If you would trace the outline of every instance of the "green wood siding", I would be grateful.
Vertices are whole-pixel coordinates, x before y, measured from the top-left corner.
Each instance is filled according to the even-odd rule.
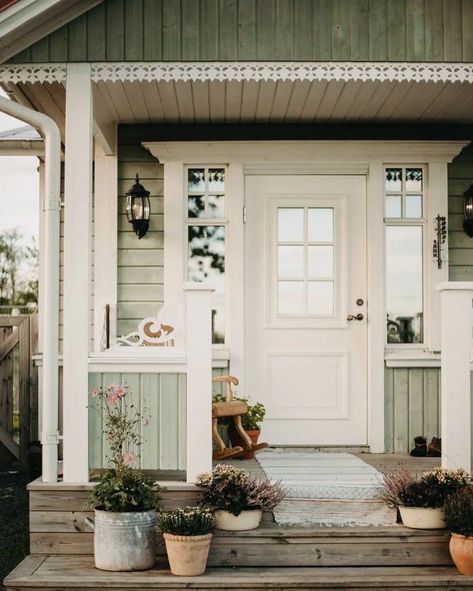
[[[448,186],[449,200],[448,204],[449,212],[448,226],[449,230],[449,278],[453,281],[473,281],[473,240],[466,235],[463,230],[463,194],[473,183],[473,146],[469,146],[449,165]]]
[[[118,231],[117,246],[118,250],[117,291],[117,335],[124,335],[136,329],[138,322],[147,316],[154,316],[162,305],[164,297],[163,234],[163,168],[149,152],[135,144],[121,144],[119,148],[118,185],[119,189],[118,206]],[[133,184],[137,172],[145,188],[150,191],[151,212],[150,229],[140,241],[132,230],[131,224],[127,221],[125,211],[126,193]]]
[[[236,60],[395,61],[471,61],[473,54],[473,4],[469,0],[338,0],[107,0],[14,57],[13,62],[118,61],[230,61]]]
[[[185,470],[186,428],[186,376],[182,374],[119,374],[90,374],[89,379],[90,388],[104,386],[113,383],[127,385],[136,410],[148,409],[149,425],[141,427],[143,442],[140,452],[140,467],[144,469]],[[91,469],[106,467],[108,454],[107,443],[103,435],[103,418],[93,408],[89,406],[89,465]]]
[[[408,453],[413,446],[413,438],[418,435],[424,435],[430,440],[434,436],[440,436],[440,370],[436,368],[385,368],[385,453]]]

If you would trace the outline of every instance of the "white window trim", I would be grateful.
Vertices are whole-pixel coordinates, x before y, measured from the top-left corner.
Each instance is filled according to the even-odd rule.
[[[384,230],[384,165],[391,162],[424,163],[428,166],[429,188],[429,217],[427,243],[430,247],[433,234],[430,212],[447,216],[448,197],[447,184],[447,164],[466,146],[466,142],[332,141],[250,141],[224,142],[144,142],[143,146],[164,164],[165,260],[165,305],[177,305],[184,281],[182,261],[187,254],[183,252],[184,239],[183,208],[183,164],[227,162],[229,172],[227,189],[229,226],[227,265],[232,271],[228,284],[231,312],[228,325],[227,344],[231,352],[231,371],[244,380],[244,229],[242,217],[245,171],[257,174],[367,174],[367,240],[369,321],[368,326],[368,441],[372,452],[384,452],[384,375],[386,348],[385,261]],[[439,298],[434,289],[428,291],[428,314],[433,321],[428,346],[433,350],[439,349]],[[448,263],[440,271],[432,264],[426,265],[429,269],[427,279],[432,287],[442,281],[448,271]],[[425,261],[433,261],[430,255]]]

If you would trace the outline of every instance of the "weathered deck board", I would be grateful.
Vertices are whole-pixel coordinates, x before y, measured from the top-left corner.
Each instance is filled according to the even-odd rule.
[[[6,589],[52,590],[67,589],[119,589],[123,591],[130,589],[197,589],[202,591],[225,589],[244,589],[248,591],[259,589],[319,589],[350,589],[354,590],[377,589],[392,590],[401,588],[407,591],[421,588],[441,591],[454,588],[473,589],[473,577],[466,577],[458,575],[453,567],[396,567],[322,568],[209,568],[203,577],[174,577],[168,571],[157,568],[148,571],[128,573],[112,573],[95,569],[92,557],[65,557],[49,556],[38,567],[37,563],[29,565],[30,575],[24,563],[5,580]]]
[[[374,467],[381,472],[395,470],[401,466],[401,465],[414,472],[419,473],[431,470],[441,464],[441,458],[429,457],[413,457],[406,454],[376,454],[364,453],[362,454],[355,454],[359,458]]]

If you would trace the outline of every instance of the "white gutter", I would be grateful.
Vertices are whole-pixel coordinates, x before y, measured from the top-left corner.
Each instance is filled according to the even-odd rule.
[[[60,167],[61,143],[59,128],[52,119],[43,114],[0,96],[0,111],[21,120],[37,129],[44,138],[45,150],[44,220],[45,224],[44,283],[41,287],[42,293],[43,336],[43,361],[42,384],[43,399],[42,410],[42,430],[41,439],[43,447],[43,482],[57,482],[58,440],[58,403],[59,399],[58,358],[59,314],[59,258],[60,248],[59,244],[60,228]]]

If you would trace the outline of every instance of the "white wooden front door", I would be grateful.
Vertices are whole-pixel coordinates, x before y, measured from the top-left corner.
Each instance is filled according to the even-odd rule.
[[[261,437],[272,445],[359,445],[367,443],[367,316],[366,293],[366,182],[364,176],[293,175],[246,176],[245,277],[245,343],[246,393],[253,400],[262,401],[268,410]]]

